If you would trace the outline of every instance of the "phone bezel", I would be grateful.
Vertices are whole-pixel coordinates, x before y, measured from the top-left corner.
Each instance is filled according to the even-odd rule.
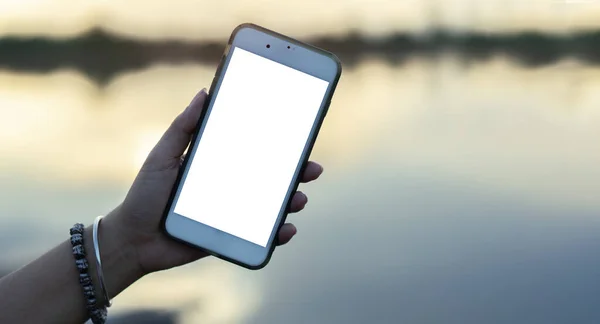
[[[331,53],[253,24],[242,24],[235,28],[216,71],[203,112],[191,142],[189,152],[184,160],[163,215],[161,227],[168,236],[178,241],[201,249],[217,257],[253,270],[262,268],[268,263],[276,245],[276,235],[286,219],[290,202],[299,184],[301,175],[312,150],[341,73],[341,64],[338,58]],[[174,206],[182,187],[183,181],[187,173],[208,118],[225,73],[232,53],[237,47],[327,81],[329,85],[314,123],[284,200],[266,247],[261,246],[175,213]]]

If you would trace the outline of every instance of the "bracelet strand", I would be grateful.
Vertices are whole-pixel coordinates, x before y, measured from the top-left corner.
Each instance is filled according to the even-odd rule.
[[[76,223],[70,230],[70,240],[72,247],[73,254],[75,258],[75,262],[79,275],[79,279],[86,302],[86,308],[91,319],[94,324],[103,324],[106,322],[107,314],[106,307],[97,307],[97,303],[94,286],[89,274],[89,265],[86,259],[86,254],[84,246],[84,225],[80,223]]]

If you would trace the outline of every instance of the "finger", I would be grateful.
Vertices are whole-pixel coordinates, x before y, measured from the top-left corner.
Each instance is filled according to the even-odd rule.
[[[309,182],[315,180],[321,175],[323,171],[323,167],[319,164],[315,162],[311,161],[309,161],[306,166],[304,170],[304,172],[302,176],[302,182]]]
[[[172,159],[179,159],[187,147],[191,138],[191,136],[200,117],[207,95],[206,90],[202,89],[194,98],[186,109],[180,114],[174,120],[151,152],[147,161],[148,162],[161,164],[174,161]]]
[[[290,223],[287,223],[283,225],[279,231],[278,236],[277,245],[283,245],[289,242],[292,238],[297,233],[297,229],[294,225]]]
[[[308,199],[306,195],[302,192],[301,191],[297,191],[292,198],[290,205],[289,211],[290,213],[294,213],[302,210],[305,206],[308,201]]]

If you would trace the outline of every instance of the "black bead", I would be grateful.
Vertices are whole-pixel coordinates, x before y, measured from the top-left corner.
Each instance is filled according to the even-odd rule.
[[[80,223],[76,223],[70,230],[70,235],[73,235],[77,233],[82,234],[83,234],[84,230],[84,225]]]
[[[90,312],[90,317],[93,323],[96,324],[104,324],[106,320],[107,316],[106,308],[102,308],[98,309],[95,309]]]
[[[85,258],[83,259],[76,259],[75,262],[78,269],[80,273],[86,273],[89,267],[87,260]]]
[[[86,293],[91,292],[93,295],[94,291],[94,287],[90,284],[88,285],[84,285],[83,288],[84,293]]]
[[[94,292],[86,291],[85,293],[84,291],[84,296],[87,298],[95,298],[95,294]]]
[[[88,273],[80,273],[79,277],[79,281],[82,286],[91,285],[92,283],[92,281]]]
[[[94,292],[90,292],[88,291],[83,293],[85,294],[84,295],[86,299],[96,298],[95,297],[95,296]]]
[[[83,245],[83,235],[79,233],[76,233],[72,235],[70,240],[72,245],[72,246]]]
[[[94,307],[95,307],[97,302],[96,298],[92,297],[93,298],[87,298],[86,302],[87,306]]]
[[[85,258],[86,255],[85,252],[83,245],[76,245],[72,247],[73,253],[76,259],[81,259]]]

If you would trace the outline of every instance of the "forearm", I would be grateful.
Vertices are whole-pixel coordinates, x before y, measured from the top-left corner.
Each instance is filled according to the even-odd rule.
[[[24,267],[6,276],[0,280],[0,323],[82,323],[88,318],[81,286],[78,280],[79,276],[69,240],[66,240],[53,249]],[[99,239],[105,282],[110,297],[115,296],[142,276],[136,261],[135,252],[127,247],[121,245],[122,240],[116,230],[112,228],[110,223],[102,221],[99,233]],[[89,273],[93,280],[99,305],[104,301],[98,283],[91,227],[87,227],[84,234],[84,243],[90,268]]]
[[[70,243],[65,241],[41,257],[17,271],[12,273],[0,280],[0,323],[39,323],[43,322],[52,323],[82,323],[86,319],[85,308],[85,303],[78,280],[78,272],[74,264]]]

